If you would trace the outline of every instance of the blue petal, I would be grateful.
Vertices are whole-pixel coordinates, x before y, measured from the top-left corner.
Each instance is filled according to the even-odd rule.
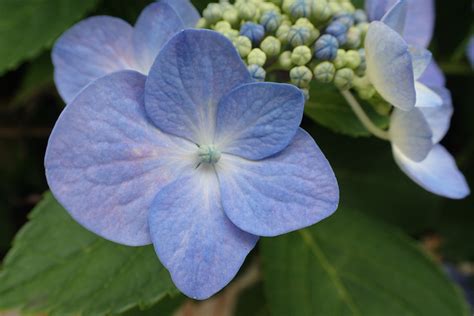
[[[434,31],[435,17],[434,0],[408,0],[408,10],[404,34],[404,37],[407,42],[412,45],[416,45],[422,47],[427,47],[431,40]]]
[[[422,113],[417,107],[411,111],[404,111],[395,109],[391,116],[390,127],[390,133],[392,144],[393,146],[398,148],[401,152],[413,161],[421,161],[426,158],[433,145],[432,140],[433,134],[429,125]]]
[[[425,71],[422,75],[418,80],[420,82],[424,84],[429,87],[436,87],[440,88],[445,87],[446,81],[444,74],[434,60],[433,59]]]
[[[164,3],[160,2],[161,3],[154,3],[149,5],[143,10],[138,19],[135,26],[133,37],[134,50],[137,62],[140,66],[141,72],[147,74],[149,71],[157,55],[166,42],[174,35],[181,30],[184,29],[184,25],[180,17],[172,7]]]
[[[203,165],[197,169],[191,170],[186,177],[180,178],[162,190],[157,196],[152,206],[149,219],[150,231],[156,252],[164,266],[168,269],[175,284],[184,294],[195,299],[206,299],[219,291],[233,279],[243,263],[247,255],[256,244],[258,237],[242,231],[229,221],[222,208],[218,181],[215,172],[207,165]]]
[[[106,16],[96,16],[84,20],[76,24],[62,35],[55,44],[52,53],[52,58],[55,70],[54,76],[56,85],[60,94],[68,104],[80,90],[94,80],[103,76],[117,71],[129,69],[137,69],[132,48],[132,38],[133,28],[123,20]]]
[[[430,192],[452,199],[461,199],[470,194],[470,189],[464,177],[457,167],[454,159],[444,147],[440,145],[436,145],[422,162],[415,162],[409,159],[400,152],[397,148],[393,148],[395,160],[402,170],[415,182]]]
[[[225,211],[233,223],[243,230],[253,234],[264,236],[274,236],[312,225],[331,215],[337,209],[339,198],[339,191],[337,181],[327,160],[312,138],[300,128],[292,143],[282,152],[269,158],[258,161],[252,161],[233,156],[224,155],[217,169],[221,185],[222,199]]]
[[[215,125],[217,106],[223,96],[241,84],[248,83],[252,81],[249,73],[233,45],[228,39],[216,32],[205,30],[193,30],[189,29],[179,33],[168,42],[158,56],[151,70],[146,84],[145,101],[147,113],[157,127],[168,133],[184,137],[198,144],[209,144],[213,141]]]
[[[395,0],[366,0],[365,3],[365,10],[367,13],[368,17],[370,21],[374,21],[381,20],[387,11],[387,9],[395,3]]]
[[[420,78],[430,64],[432,59],[432,55],[431,52],[421,47],[415,46],[410,46],[409,49],[410,52],[413,65],[414,75],[415,79],[416,79]]]
[[[218,107],[216,131],[216,137],[213,143],[224,153],[228,153],[255,160],[265,158],[278,152],[287,147],[296,133],[303,117],[305,98],[300,89],[288,84],[266,83],[252,83],[238,87],[224,97]]]
[[[419,82],[415,82],[415,87],[417,100],[415,106],[416,107],[418,108],[423,107],[437,107],[442,106],[443,102],[442,98],[434,91],[426,86]]]
[[[367,70],[367,74],[370,80],[376,89],[384,99],[396,107],[408,111],[412,109],[416,102],[416,95],[414,81],[414,75],[412,62],[407,43],[400,37],[400,35],[384,24],[380,22],[371,22],[365,41],[365,46]]]
[[[453,109],[450,92],[444,88],[434,88],[434,91],[442,98],[443,102],[442,106],[436,107],[424,107],[418,108],[423,114],[433,134],[433,138],[432,139],[435,144],[441,141],[449,130],[451,118],[453,114]]]
[[[197,10],[189,0],[162,0],[159,2],[165,3],[172,7],[178,14],[182,20],[185,27],[195,27],[197,23],[200,18],[200,14]]]
[[[149,208],[158,191],[172,180],[186,162],[193,168],[191,155],[195,153],[195,145],[183,140],[174,138],[162,133],[147,120],[143,102],[145,76],[133,71],[122,71],[100,78],[83,90],[66,108],[56,124],[49,140],[45,160],[46,174],[49,185],[56,198],[76,220],[89,230],[107,239],[123,244],[135,246],[149,244],[150,240],[147,221]]]
[[[400,0],[391,7],[383,17],[381,21],[401,35],[403,35],[405,27],[408,9],[408,4],[407,0]]]

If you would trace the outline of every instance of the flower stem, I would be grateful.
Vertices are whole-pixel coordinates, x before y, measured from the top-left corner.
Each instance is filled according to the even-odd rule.
[[[377,127],[371,120],[367,115],[359,103],[351,93],[350,91],[346,90],[339,90],[348,103],[358,118],[365,128],[375,136],[381,139],[385,140],[390,141],[390,136],[388,132]]]

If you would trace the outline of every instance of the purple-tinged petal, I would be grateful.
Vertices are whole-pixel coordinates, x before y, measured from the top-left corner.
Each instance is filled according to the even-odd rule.
[[[238,87],[225,96],[219,104],[217,112],[216,135],[213,143],[224,153],[228,153],[255,160],[261,159],[277,153],[288,146],[299,128],[303,115],[305,99],[302,91],[292,85],[272,83],[251,83]]]
[[[60,94],[67,104],[70,102],[78,92],[91,82],[105,75],[118,71],[129,69],[137,69],[132,48],[132,38],[133,28],[127,23],[121,19],[105,16],[97,16],[83,20],[72,27],[61,36],[54,45],[52,53],[52,58],[55,69],[54,76],[56,85]]]
[[[167,4],[161,2],[159,3],[153,3],[147,6],[140,15],[135,25],[133,36],[134,51],[137,62],[140,66],[141,72],[147,75],[157,55],[166,42],[174,35],[185,27],[181,19],[174,9]]]
[[[122,71],[101,78],[89,85],[66,107],[56,124],[49,140],[45,159],[46,175],[50,188],[57,199],[75,219],[86,228],[107,239],[123,244],[135,246],[150,244],[150,239],[147,221],[150,206],[158,191],[174,179],[179,170],[188,163],[193,170],[192,158],[184,159],[195,153],[195,145],[187,141],[166,135],[159,131],[146,117],[143,101],[145,76],[133,71]]]
[[[432,53],[426,49],[416,46],[410,46],[409,49],[410,52],[413,65],[414,75],[415,79],[416,79],[420,78],[430,64],[432,59]]]
[[[412,45],[416,45],[422,47],[428,47],[434,31],[435,19],[435,9],[434,0],[408,0],[408,9],[404,34],[404,37],[407,42]]]
[[[395,0],[366,0],[365,3],[365,10],[367,13],[369,20],[372,21],[381,20],[382,18],[390,7],[391,6],[395,3]]]
[[[381,22],[371,22],[365,41],[365,46],[367,69],[367,74],[371,82],[382,97],[387,101],[396,107],[407,111],[412,110],[416,102],[416,95],[414,81],[414,75],[412,62],[408,46],[401,36],[383,23]]]
[[[451,97],[449,90],[442,88],[434,88],[434,90],[443,100],[442,106],[436,107],[424,107],[418,108],[423,114],[433,134],[432,140],[434,144],[440,142],[444,137],[448,131],[450,126],[450,122],[453,114],[453,109]]]
[[[427,68],[418,80],[420,82],[429,87],[433,88],[435,87],[440,88],[445,87],[446,83],[446,80],[444,74],[434,60],[433,59]]]
[[[474,36],[471,36],[467,46],[467,56],[471,66],[471,68],[474,68]]]
[[[453,199],[460,199],[464,198],[470,194],[470,189],[464,177],[458,168],[454,159],[444,147],[436,144],[424,160],[420,162],[414,162],[408,158],[395,147],[393,149],[395,160],[401,169],[414,181],[428,191],[438,195]]]
[[[417,100],[415,106],[416,107],[418,108],[423,107],[438,107],[442,106],[443,102],[442,98],[434,91],[426,86],[419,82],[415,82],[415,87]]]
[[[405,27],[408,9],[408,4],[407,0],[400,0],[394,4],[387,12],[382,18],[381,21],[401,35],[403,35]]]
[[[234,224],[250,233],[263,236],[274,236],[312,225],[331,215],[337,209],[339,198],[339,191],[337,181],[329,163],[312,138],[300,128],[293,141],[285,150],[271,157],[258,161],[247,160],[236,156],[223,155],[217,169],[221,185],[222,199],[224,210]]]
[[[392,144],[393,146],[398,148],[401,152],[413,161],[421,161],[426,158],[433,145],[432,140],[433,134],[428,123],[422,113],[418,108],[415,108],[411,111],[404,111],[395,109],[391,116],[390,127],[390,133]]]
[[[153,243],[157,254],[164,266],[168,269],[175,284],[184,294],[195,299],[206,299],[219,291],[232,280],[240,268],[249,252],[253,249],[259,237],[240,230],[227,218],[222,207],[218,179],[212,167],[208,165],[202,165],[198,168],[187,172],[187,176],[180,178],[160,191],[152,205],[149,220],[150,231]]]
[[[179,15],[183,22],[185,27],[190,28],[195,27],[197,23],[200,18],[200,14],[197,10],[189,0],[162,0],[159,2],[165,3],[172,7]]]
[[[188,29],[179,33],[168,42],[158,56],[150,72],[146,85],[145,101],[147,113],[156,126],[166,132],[187,138],[198,144],[211,144],[214,135],[217,107],[222,97],[241,84],[250,83],[252,80],[248,71],[233,45],[228,39],[216,32],[207,30],[194,30]]]

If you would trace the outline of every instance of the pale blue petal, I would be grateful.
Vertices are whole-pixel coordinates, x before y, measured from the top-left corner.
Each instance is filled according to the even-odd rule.
[[[66,107],[56,124],[49,140],[45,158],[46,176],[51,190],[56,198],[77,221],[91,231],[107,239],[123,244],[135,246],[149,244],[150,240],[147,221],[149,208],[158,191],[175,178],[175,174],[187,163],[194,168],[185,158],[195,153],[195,145],[183,140],[168,136],[157,129],[147,120],[143,102],[145,76],[133,71],[122,71],[101,78],[89,85]]]
[[[249,159],[255,160],[264,158],[276,153],[288,146],[297,131],[303,116],[305,99],[302,91],[292,85],[273,83],[252,83],[237,87],[223,98],[218,107],[217,117],[216,136],[213,143],[223,152],[237,155]]]
[[[416,79],[420,78],[430,64],[432,59],[432,55],[430,51],[421,47],[415,46],[410,46],[409,49],[411,56],[413,64],[414,75],[415,79]]]
[[[371,82],[382,97],[387,101],[396,107],[407,111],[412,109],[416,102],[416,95],[414,81],[414,75],[412,62],[407,43],[400,37],[400,35],[381,22],[371,22],[365,41],[365,46],[367,69],[367,74]]]
[[[411,111],[404,111],[396,109],[393,112],[391,116],[390,127],[390,133],[392,145],[396,147],[405,155],[414,161],[421,161],[426,158],[433,145],[432,140],[433,134],[428,123],[422,113],[418,108],[415,108]]]
[[[54,77],[57,88],[62,98],[69,103],[80,90],[94,80],[103,76],[117,71],[129,69],[137,69],[132,48],[132,38],[133,28],[127,23],[121,19],[105,16],[96,16],[84,20],[78,23],[65,32],[57,41],[53,48],[52,55],[52,59],[54,66]]]
[[[189,0],[161,0],[160,2],[166,3],[172,7],[179,15],[183,22],[185,27],[195,27],[197,23],[200,18],[200,14],[197,10]]]
[[[451,120],[453,113],[453,109],[450,92],[444,88],[434,88],[435,92],[442,97],[443,101],[442,106],[436,107],[424,107],[418,108],[423,114],[430,127],[433,134],[433,138],[432,139],[435,144],[441,141],[449,130]]]
[[[172,7],[164,3],[160,2],[161,3],[152,3],[145,8],[140,15],[135,25],[133,39],[134,50],[137,62],[140,66],[141,72],[147,75],[157,55],[163,46],[171,37],[184,28],[184,25],[180,17]]]
[[[420,108],[421,107],[438,107],[442,105],[443,104],[443,100],[442,99],[436,92],[419,82],[415,83],[416,96],[417,98],[415,106],[416,107]]]
[[[395,0],[366,0],[365,3],[365,10],[367,13],[369,20],[372,21],[381,20],[382,18],[390,7],[395,3]]]
[[[154,123],[165,132],[184,137],[199,144],[210,144],[214,137],[217,106],[223,96],[239,85],[251,82],[252,80],[248,71],[233,45],[228,39],[216,32],[207,30],[193,30],[189,29],[181,32],[171,39],[158,56],[149,74],[146,86],[145,101],[147,112]]]
[[[402,170],[414,181],[425,189],[435,194],[454,199],[460,199],[464,198],[470,194],[470,189],[464,177],[458,168],[454,159],[444,147],[440,145],[435,145],[426,158],[420,162],[416,162],[412,161],[402,154],[397,148],[393,148],[394,156],[397,163]]]
[[[474,68],[474,36],[471,36],[469,42],[468,41],[467,52],[467,56],[471,66],[471,68]]]
[[[424,84],[429,87],[445,87],[446,81],[444,74],[434,60],[432,60],[430,64],[422,75],[418,80],[420,82]]]
[[[408,0],[408,11],[405,28],[404,35],[405,40],[410,44],[422,47],[428,47],[433,34],[435,23],[435,9],[434,0]]]
[[[292,143],[282,152],[264,160],[254,161],[243,159],[235,156],[223,155],[217,169],[221,185],[222,199],[224,210],[234,224],[244,230],[253,234],[264,236],[275,236],[312,225],[331,215],[337,209],[339,198],[339,191],[337,181],[327,160],[312,138],[300,128]]]
[[[202,165],[198,168],[193,170],[184,177],[179,179],[160,191],[153,203],[149,218],[150,231],[153,243],[157,254],[163,264],[169,271],[174,283],[181,292],[194,299],[206,299],[219,291],[233,279],[243,263],[247,255],[254,247],[259,237],[242,231],[229,221],[222,208],[218,181],[214,170],[208,165]]]
[[[387,12],[382,18],[381,21],[401,35],[404,33],[408,9],[408,4],[407,0],[400,0],[394,4]]]

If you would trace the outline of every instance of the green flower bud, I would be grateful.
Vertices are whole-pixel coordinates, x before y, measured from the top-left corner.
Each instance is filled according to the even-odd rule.
[[[293,65],[291,57],[291,52],[289,51],[284,51],[279,57],[278,62],[282,69],[283,68],[285,70],[290,70]]]
[[[341,13],[343,10],[340,4],[336,2],[332,1],[331,0],[328,4],[330,11],[333,16],[337,14],[337,13]]]
[[[216,3],[210,3],[203,12],[203,17],[207,20],[209,24],[213,24],[217,22],[222,19],[222,16],[223,12],[221,7],[220,4]]]
[[[292,25],[292,23],[288,16],[284,15],[282,15],[282,18],[281,25],[286,25],[291,27]]]
[[[307,26],[295,25],[290,28],[288,32],[287,39],[288,43],[294,47],[302,45],[306,45],[308,46],[312,44],[316,39],[319,35],[319,31],[313,27],[313,28]]]
[[[213,28],[214,30],[218,31],[218,32],[232,29],[232,28],[229,22],[225,21],[220,21],[216,23]]]
[[[333,61],[334,64],[337,70],[338,69],[342,68],[346,65],[346,61],[345,57],[346,51],[342,49],[338,49],[336,58]]]
[[[293,63],[294,64],[300,66],[306,65],[307,63],[311,61],[312,57],[312,53],[310,48],[306,46],[297,46],[293,51],[291,55],[291,59]]]
[[[348,1],[345,1],[341,3],[341,7],[343,11],[350,13],[351,13],[355,12],[355,8],[353,4],[352,3]]]
[[[351,88],[353,84],[354,76],[354,72],[352,69],[348,68],[342,68],[337,71],[335,75],[334,82],[334,83],[339,89],[343,90],[347,90]]]
[[[202,28],[200,29],[206,28],[208,27],[208,23],[206,19],[204,18],[200,18],[197,23],[196,28]]]
[[[220,33],[226,37],[230,40],[233,41],[238,37],[239,37],[239,31],[232,29],[225,29],[221,31],[218,32]]]
[[[304,66],[297,66],[299,67],[295,67],[290,70],[290,78],[292,83],[297,86],[301,88],[306,88],[310,85],[309,84],[313,77],[313,75],[311,71],[308,67]]]
[[[361,62],[361,57],[358,51],[352,50],[350,50],[346,52],[345,56],[346,66],[354,70],[358,68],[360,66]]]
[[[258,8],[262,14],[262,15],[268,12],[273,11],[277,13],[280,13],[280,7],[273,3],[269,2],[259,2],[257,5]]]
[[[328,61],[325,61],[316,66],[314,70],[314,75],[317,80],[324,83],[331,83],[334,78],[336,71],[334,64]]]
[[[276,35],[282,44],[287,43],[288,34],[291,27],[285,24],[282,24],[277,30]]]
[[[331,14],[331,11],[329,6],[326,0],[313,0],[313,16],[316,20],[321,21],[326,21],[330,18]]]
[[[374,96],[376,92],[375,88],[373,86],[369,86],[357,90],[359,97],[364,100],[369,100],[374,97]]]
[[[234,45],[242,58],[243,58],[247,57],[252,49],[252,44],[250,40],[250,39],[244,36],[238,36],[233,42]]]
[[[265,54],[270,57],[274,57],[280,54],[281,48],[281,42],[276,37],[272,36],[269,36],[263,40],[260,46],[260,47]]]
[[[281,14],[275,11],[268,11],[263,14],[262,15],[260,19],[260,24],[264,27],[267,32],[273,32],[277,30],[281,24],[282,20],[282,18]]]
[[[251,50],[247,58],[249,66],[250,65],[254,64],[263,67],[266,62],[267,58],[266,54],[260,49],[258,48],[254,48],[256,49]]]
[[[311,33],[311,36],[309,41],[312,43],[313,42],[319,37],[320,33],[318,29],[306,18],[300,18],[295,22],[295,26],[300,26],[305,27],[309,29]]]
[[[355,26],[360,30],[361,34],[361,38],[363,39],[367,33],[369,27],[369,23],[365,22],[361,22],[363,23],[359,23]]]
[[[235,8],[237,9],[240,19],[250,21],[257,19],[259,14],[258,9],[255,3],[250,1],[242,0],[235,2]]]
[[[237,26],[239,22],[239,16],[238,11],[234,8],[230,9],[228,9],[224,11],[223,15],[223,19],[233,26]]]
[[[305,99],[305,101],[308,101],[310,98],[310,92],[308,88],[300,88],[300,89],[304,95]]]
[[[355,26],[351,27],[350,27],[347,33],[347,38],[346,45],[351,48],[356,48],[360,46],[361,42],[362,36],[361,32],[359,28]]]

